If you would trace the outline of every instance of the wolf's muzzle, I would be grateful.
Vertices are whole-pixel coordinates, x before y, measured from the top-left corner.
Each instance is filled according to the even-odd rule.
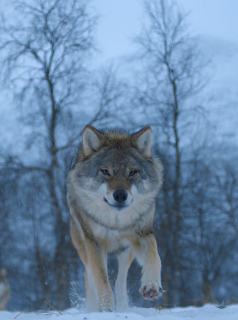
[[[117,190],[113,193],[113,197],[118,204],[122,204],[127,200],[128,194],[125,190]]]

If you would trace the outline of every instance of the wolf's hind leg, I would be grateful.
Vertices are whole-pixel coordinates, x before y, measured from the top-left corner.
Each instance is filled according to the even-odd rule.
[[[128,308],[127,286],[127,276],[128,270],[134,258],[130,250],[131,249],[128,249],[118,254],[118,273],[116,282],[115,287],[115,291],[117,307],[118,310]]]

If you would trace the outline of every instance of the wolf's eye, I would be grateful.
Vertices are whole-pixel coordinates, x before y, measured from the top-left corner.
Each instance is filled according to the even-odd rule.
[[[101,169],[100,171],[105,175],[109,176],[109,171],[106,169]]]
[[[132,170],[129,172],[129,176],[131,177],[137,174],[138,172],[138,170],[134,170],[136,169]]]

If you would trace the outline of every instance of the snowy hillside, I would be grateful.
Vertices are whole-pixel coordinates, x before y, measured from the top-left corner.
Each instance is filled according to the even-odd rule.
[[[12,319],[24,320],[34,319],[41,320],[46,319],[73,320],[114,320],[118,319],[139,320],[143,319],[152,320],[175,320],[179,319],[188,318],[206,320],[214,319],[219,320],[238,320],[238,305],[234,305],[221,309],[213,305],[207,305],[200,308],[193,307],[179,308],[175,308],[170,310],[164,309],[161,310],[140,308],[131,308],[123,312],[114,312],[92,313],[88,313],[82,310],[73,309],[69,309],[59,313],[60,312],[55,311],[47,313],[38,312],[36,313],[26,313],[14,312],[0,311],[0,320],[14,320]]]

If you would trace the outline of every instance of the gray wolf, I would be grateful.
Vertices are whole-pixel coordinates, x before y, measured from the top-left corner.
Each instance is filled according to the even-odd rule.
[[[117,254],[118,260],[118,274],[115,287],[116,308],[120,309],[128,307],[126,278],[128,270],[134,258],[143,266],[140,291],[144,298],[151,299],[160,296],[162,291],[161,280],[161,262],[158,254],[156,240],[153,234],[153,221],[155,210],[155,200],[162,183],[162,163],[151,155],[152,131],[149,126],[131,135],[121,130],[106,130],[98,131],[92,125],[87,125],[83,132],[83,140],[70,169],[67,180],[67,200],[72,218],[71,225],[71,239],[85,267],[86,305],[91,310],[111,310],[115,308],[113,292],[109,283],[107,268],[107,254]]]
[[[10,297],[10,287],[7,278],[7,272],[5,268],[1,268],[0,271],[0,310],[5,310],[6,305]]]

